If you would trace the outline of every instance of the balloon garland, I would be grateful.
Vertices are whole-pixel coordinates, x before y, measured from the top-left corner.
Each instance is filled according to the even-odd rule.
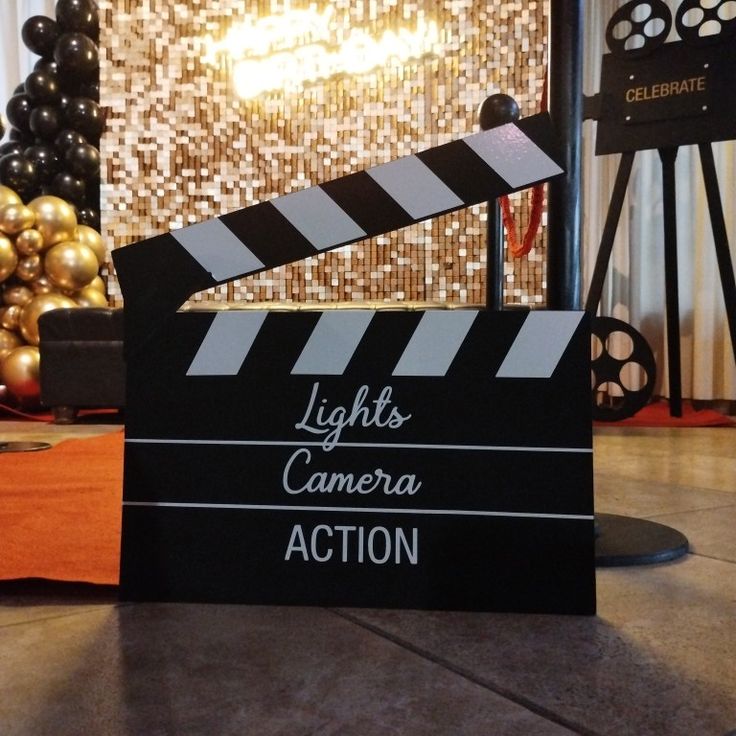
[[[0,396],[9,395],[23,405],[36,405],[39,395],[38,317],[50,309],[106,306],[105,285],[98,272],[106,259],[106,248],[99,231],[100,138],[105,120],[99,104],[99,62],[97,44],[99,36],[99,10],[94,0],[57,0],[54,19],[39,15],[29,18],[22,26],[21,37],[28,49],[40,57],[31,72],[6,103],[6,118],[9,125],[7,140],[0,145],[0,382],[6,386]],[[0,118],[0,140],[6,133]]]

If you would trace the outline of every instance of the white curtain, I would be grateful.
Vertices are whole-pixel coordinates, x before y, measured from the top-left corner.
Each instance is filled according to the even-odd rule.
[[[54,0],[0,0],[0,102],[4,119],[4,107],[17,85],[24,81],[38,57],[26,48],[21,39],[21,29],[24,22],[33,15],[45,15],[54,19]]]
[[[696,399],[736,399],[736,368],[730,340],[697,146],[679,149],[676,165],[678,250],[683,396]],[[657,151],[637,152],[604,289],[600,313],[627,321],[644,335],[654,351],[659,375],[655,389],[657,395],[669,395],[667,375],[661,167]],[[594,157],[595,123],[587,121],[584,126],[583,169],[583,212],[584,284],[590,282],[620,156]],[[601,59],[606,50],[605,31],[609,19],[622,2],[615,0],[586,1],[586,39],[584,93],[591,94],[599,91]],[[732,258],[736,263],[736,142],[721,142],[713,146]],[[674,14],[679,2],[667,2]],[[674,28],[668,41],[678,40]]]

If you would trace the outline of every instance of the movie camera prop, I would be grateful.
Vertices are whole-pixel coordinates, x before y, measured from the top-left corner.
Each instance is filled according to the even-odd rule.
[[[604,383],[617,384],[624,398],[617,406],[597,406],[594,400],[594,418],[611,421],[631,416],[649,400],[654,384],[654,358],[642,335],[619,320],[595,318],[636,151],[657,149],[661,158],[663,186],[666,318],[671,415],[682,416],[676,210],[675,160],[680,145],[698,145],[730,335],[736,360],[736,286],[711,143],[736,139],[736,98],[732,90],[736,66],[736,15],[733,11],[734,3],[724,0],[683,0],[673,18],[670,10],[663,0],[631,0],[614,12],[605,31],[609,52],[603,58],[599,93],[585,100],[585,117],[597,120],[596,155],[622,154],[585,307],[593,319],[592,328],[603,344],[604,355],[593,363],[594,395]],[[632,338],[634,349],[630,361],[639,364],[646,377],[641,388],[632,392],[621,379],[621,363],[605,353],[608,338],[613,331],[624,331]],[[665,44],[674,23],[679,39]]]
[[[467,309],[374,310],[361,303],[332,309],[176,311],[193,292],[523,189],[560,174],[549,117],[539,114],[116,250],[113,257],[125,298],[127,383],[121,591],[123,599],[585,613],[595,612],[594,535],[590,401],[590,335],[585,312],[501,312]]]

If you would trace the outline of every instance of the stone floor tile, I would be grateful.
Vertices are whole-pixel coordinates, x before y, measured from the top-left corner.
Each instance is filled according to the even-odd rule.
[[[326,610],[190,604],[139,604],[0,629],[0,720],[3,736],[179,736],[312,735],[327,736],[430,735],[569,736],[575,732]]]

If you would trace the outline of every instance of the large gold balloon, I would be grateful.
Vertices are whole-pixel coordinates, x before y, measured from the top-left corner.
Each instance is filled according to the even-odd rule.
[[[89,284],[97,274],[99,265],[95,254],[90,247],[75,241],[66,241],[53,246],[46,253],[44,261],[44,271],[52,283],[59,288],[76,291]]]
[[[61,198],[50,195],[34,198],[27,206],[34,212],[36,219],[35,227],[41,234],[46,248],[58,243],[72,239],[77,225],[76,215],[73,207]]]
[[[0,326],[4,329],[14,331],[18,329],[22,307],[19,305],[11,305],[0,309]]]
[[[106,295],[107,291],[105,283],[101,276],[98,275],[92,280],[88,286],[97,290],[104,295]]]
[[[84,307],[104,307],[109,306],[105,295],[98,290],[91,286],[87,286],[77,292],[72,297],[79,306]]]
[[[33,298],[33,292],[28,287],[20,285],[14,286],[6,286],[3,292],[3,302],[7,305],[18,305],[23,306]]]
[[[107,250],[101,235],[91,227],[84,225],[78,225],[76,229],[75,240],[84,244],[92,249],[96,256],[100,266],[104,264],[107,254]]]
[[[0,208],[7,204],[22,204],[22,199],[14,190],[6,186],[0,184]]]
[[[45,312],[60,308],[73,308],[77,306],[73,299],[61,294],[52,293],[37,295],[23,307],[20,318],[20,330],[23,337],[26,341],[32,345],[38,345],[39,341],[38,324],[39,317]]]
[[[5,280],[14,273],[18,262],[18,257],[12,242],[5,236],[0,233],[0,282]]]
[[[22,340],[15,332],[5,329],[0,329],[0,365],[10,351],[22,344]]]
[[[32,254],[19,260],[15,272],[18,279],[27,282],[35,280],[43,274],[43,263],[39,254]]]
[[[19,254],[24,255],[31,255],[40,252],[44,246],[43,238],[40,232],[35,229],[32,228],[24,230],[18,234],[15,240],[15,247]]]
[[[6,235],[15,235],[26,229],[31,228],[35,221],[35,214],[30,208],[22,204],[6,204],[0,208],[0,228]]]
[[[27,400],[33,400],[38,398],[40,394],[40,357],[38,348],[26,345],[11,350],[4,359],[0,368],[0,374],[2,381],[13,395],[19,398]]]

